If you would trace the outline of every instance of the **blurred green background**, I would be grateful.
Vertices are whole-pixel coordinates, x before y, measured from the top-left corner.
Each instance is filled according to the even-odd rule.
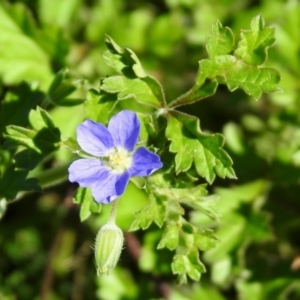
[[[0,91],[2,104],[15,101],[46,94],[55,74],[63,68],[69,68],[68,80],[77,86],[72,95],[72,99],[84,99],[88,88],[98,88],[101,77],[113,74],[113,70],[105,65],[100,53],[105,50],[104,35],[109,34],[120,46],[131,48],[138,56],[147,72],[157,78],[163,85],[169,102],[193,86],[199,60],[207,57],[205,46],[206,37],[212,24],[219,20],[225,26],[231,27],[237,38],[241,29],[248,29],[252,18],[261,13],[268,26],[275,26],[277,42],[270,51],[266,65],[278,69],[282,76],[282,93],[267,95],[256,101],[239,90],[231,93],[222,85],[214,96],[181,109],[200,118],[202,129],[207,132],[222,132],[226,138],[226,149],[233,159],[238,180],[217,180],[208,188],[222,197],[216,207],[221,216],[221,224],[213,224],[198,213],[191,212],[190,217],[195,223],[215,227],[220,241],[219,246],[201,255],[209,271],[197,282],[192,282],[188,285],[178,286],[170,268],[170,251],[155,249],[161,233],[154,225],[145,232],[127,233],[135,211],[146,205],[147,197],[131,185],[120,202],[118,224],[126,233],[126,245],[119,264],[110,276],[96,277],[92,247],[96,233],[107,217],[107,207],[81,224],[79,218],[79,207],[71,202],[76,186],[67,182],[65,173],[64,183],[46,188],[44,192],[22,195],[5,208],[4,201],[0,202],[0,261],[0,300],[64,299],[81,300],[97,299],[110,300],[150,299],[199,300],[237,299],[241,300],[300,299],[300,79],[300,3],[295,0],[235,0],[157,0],[153,1],[135,0],[37,0],[11,1],[1,0],[0,5]],[[47,107],[49,112],[64,136],[74,136],[76,127],[83,119],[83,105]],[[75,157],[65,150],[61,150],[45,160],[41,168],[45,170],[70,163]],[[3,164],[10,159],[10,152],[0,149],[0,157]],[[5,116],[0,110],[0,130],[4,132]],[[17,122],[20,126],[27,121],[20,118]]]

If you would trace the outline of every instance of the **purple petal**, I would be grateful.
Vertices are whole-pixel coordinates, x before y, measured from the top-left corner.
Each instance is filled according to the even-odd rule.
[[[121,196],[123,194],[129,180],[130,174],[127,172],[120,174],[109,172],[110,173],[106,175],[108,176],[102,180],[98,183],[93,185],[92,188],[92,194],[96,201],[100,203],[107,204]]]
[[[133,160],[131,168],[128,170],[131,176],[147,176],[163,166],[162,162],[160,161],[160,157],[156,154],[143,147],[139,147],[135,152],[132,157]]]
[[[91,186],[92,185],[102,180],[103,177],[105,177],[108,171],[106,167],[103,166],[100,160],[96,159],[81,159],[74,161],[70,166],[68,170],[69,170],[69,180],[72,182],[78,182],[80,186],[85,187]]]
[[[108,125],[108,129],[112,136],[114,140],[116,146],[120,146],[131,152],[134,148],[137,142],[140,131],[140,123],[138,119],[136,114],[128,110],[124,110],[112,117]]]
[[[97,123],[91,120],[87,120],[77,127],[77,140],[82,149],[86,152],[95,156],[106,156],[109,152],[114,146],[113,140],[108,130],[103,124]]]

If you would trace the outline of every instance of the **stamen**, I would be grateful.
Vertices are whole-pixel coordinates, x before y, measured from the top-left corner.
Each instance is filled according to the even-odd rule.
[[[130,167],[132,163],[132,159],[129,154],[125,149],[121,148],[116,148],[114,152],[109,156],[109,166],[114,170],[118,172],[122,172],[126,170]]]

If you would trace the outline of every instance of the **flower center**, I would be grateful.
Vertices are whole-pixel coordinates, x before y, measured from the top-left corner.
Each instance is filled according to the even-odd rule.
[[[120,148],[116,148],[114,153],[113,151],[113,153],[109,155],[109,166],[114,170],[118,172],[124,171],[130,168],[130,167],[132,163],[132,158],[130,157],[128,152],[124,149]]]

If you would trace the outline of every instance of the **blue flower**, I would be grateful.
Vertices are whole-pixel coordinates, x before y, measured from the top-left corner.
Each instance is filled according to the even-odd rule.
[[[123,194],[126,187],[131,176],[147,176],[163,166],[158,155],[148,150],[144,147],[137,148],[134,152],[134,148],[138,140],[140,129],[140,123],[135,113],[127,110],[123,110],[110,119],[107,129],[103,124],[97,123],[91,120],[87,120],[77,127],[77,140],[82,149],[87,153],[91,154],[93,158],[75,160],[69,167],[69,180],[72,182],[78,182],[81,187],[91,187],[93,196],[97,202],[106,204],[116,199]]]

